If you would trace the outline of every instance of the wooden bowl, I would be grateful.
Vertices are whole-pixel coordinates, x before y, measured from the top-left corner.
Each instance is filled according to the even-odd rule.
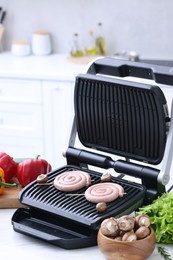
[[[150,228],[151,232],[150,235],[143,239],[134,241],[118,241],[108,237],[102,234],[100,228],[98,233],[97,240],[99,248],[104,255],[105,255],[106,259],[111,260],[142,260],[146,259],[151,255],[154,250],[156,242],[156,240],[154,232],[152,228]]]

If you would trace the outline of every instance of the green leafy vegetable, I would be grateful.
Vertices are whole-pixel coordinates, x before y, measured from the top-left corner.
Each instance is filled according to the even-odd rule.
[[[173,192],[169,192],[171,193],[164,193],[150,204],[139,208],[139,212],[136,213],[137,215],[143,213],[143,214],[147,214],[150,218],[151,225],[154,229],[157,243],[169,244],[173,244]]]
[[[171,254],[169,254],[167,249],[161,246],[156,247],[158,248],[158,252],[162,255],[160,256],[163,256],[165,260],[172,260],[171,256],[169,255]]]

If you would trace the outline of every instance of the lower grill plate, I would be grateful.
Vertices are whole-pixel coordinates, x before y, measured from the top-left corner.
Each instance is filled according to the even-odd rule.
[[[54,185],[44,186],[38,186],[35,180],[31,183],[20,192],[19,197],[20,202],[28,207],[27,209],[18,209],[13,216],[12,221],[13,227],[15,231],[33,236],[47,241],[58,246],[68,249],[85,247],[95,245],[97,244],[97,233],[99,226],[103,219],[112,216],[118,217],[125,214],[129,214],[142,205],[146,190],[143,185],[127,181],[116,177],[112,177],[112,181],[123,186],[125,194],[122,198],[119,198],[114,201],[107,204],[107,211],[100,213],[96,211],[96,204],[87,201],[82,195],[85,191],[86,187],[73,193],[81,194],[81,196],[67,196],[67,193],[57,190]],[[68,165],[51,172],[48,175],[48,182],[52,182],[58,174],[66,171],[81,170],[81,168]],[[101,173],[90,170],[83,170],[90,174],[92,181],[92,185],[100,182]]]

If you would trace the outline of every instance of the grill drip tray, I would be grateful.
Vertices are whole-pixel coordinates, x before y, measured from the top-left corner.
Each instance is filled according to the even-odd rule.
[[[53,185],[45,186],[37,186],[36,180],[24,188],[19,195],[19,199],[21,203],[27,206],[27,208],[19,208],[14,214],[12,218],[13,229],[18,232],[36,237],[66,249],[82,248],[85,247],[97,245],[97,233],[99,226],[103,219],[111,216],[115,216],[117,217],[125,214],[129,214],[142,205],[145,195],[146,188],[143,185],[127,181],[116,177],[112,177],[112,182],[117,183],[123,186],[125,194],[122,198],[119,198],[114,201],[106,204],[108,207],[106,211],[102,213],[96,211],[96,205],[87,201],[84,196],[67,196],[67,193],[57,190]],[[51,172],[48,175],[48,182],[53,182],[56,176],[64,171],[81,170],[81,168],[68,165]],[[92,181],[92,185],[100,182],[101,173],[84,169],[90,174]],[[86,187],[73,193],[84,194]]]
[[[97,231],[84,226],[78,225],[68,220],[44,211],[42,211],[35,209],[26,209],[20,208],[14,213],[12,220],[14,230],[21,233],[30,235],[34,237],[39,238],[57,246],[61,247],[65,249],[70,249],[87,247],[92,246],[96,244],[97,235]]]

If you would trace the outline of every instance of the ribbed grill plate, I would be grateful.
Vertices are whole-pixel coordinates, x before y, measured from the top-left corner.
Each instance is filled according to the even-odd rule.
[[[142,161],[146,161],[153,164],[158,164],[162,159],[164,151],[166,138],[166,126],[164,109],[166,102],[164,95],[158,86],[150,86],[146,84],[137,83],[120,80],[116,80],[99,76],[87,75],[79,75],[76,80],[75,93],[75,112],[77,124],[77,129],[80,140],[86,147],[94,147],[99,150],[118,155]]]
[[[96,229],[99,224],[103,218],[110,216],[116,216],[121,215],[125,212],[131,212],[141,205],[145,196],[145,187],[139,184],[132,183],[122,179],[113,177],[112,181],[119,184],[123,186],[125,191],[125,195],[121,198],[119,198],[112,202],[108,203],[108,209],[103,213],[98,213],[96,210],[96,205],[87,201],[83,195],[86,187],[74,193],[79,195],[69,196],[68,197],[68,193],[63,192],[56,189],[53,184],[48,186],[38,186],[36,182],[30,184],[23,189],[20,194],[19,198],[22,203],[34,208],[40,209],[47,212],[55,214],[55,216],[60,216],[69,219],[78,223],[86,225]],[[53,182],[53,181],[57,175],[65,171],[80,170],[82,168],[68,166],[59,169],[48,174],[48,182]],[[101,173],[89,170],[86,171],[90,174],[92,181],[92,185],[100,182]]]

